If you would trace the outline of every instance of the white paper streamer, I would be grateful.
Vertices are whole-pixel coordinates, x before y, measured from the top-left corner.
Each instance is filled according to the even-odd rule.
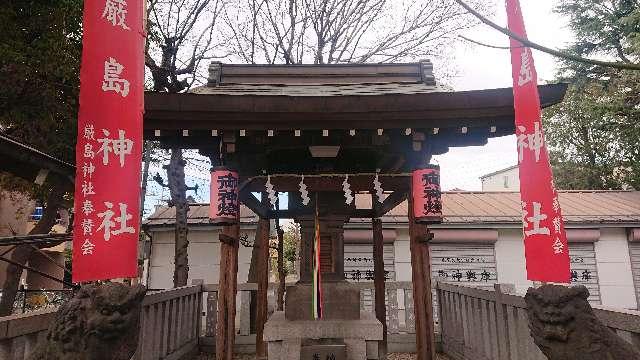
[[[307,195],[309,194],[307,188],[306,184],[304,182],[304,175],[302,175],[301,180],[299,184],[299,191],[301,195],[302,203],[304,206],[308,205],[310,201],[310,197]]]
[[[274,190],[274,188],[271,182],[271,177],[267,175],[267,180],[265,184],[265,186],[268,196],[268,198],[272,206],[273,208],[274,206],[275,209],[278,198]]]
[[[374,187],[374,189],[376,193],[377,200],[379,203],[383,203],[383,190],[381,186],[381,181],[380,183],[379,179],[377,172],[373,181]]]
[[[348,175],[346,175],[345,178],[344,182],[342,183],[343,187],[344,194],[345,198],[345,202],[348,206],[349,205],[353,202],[354,198],[352,195],[352,191],[350,189],[350,185],[348,181]]]

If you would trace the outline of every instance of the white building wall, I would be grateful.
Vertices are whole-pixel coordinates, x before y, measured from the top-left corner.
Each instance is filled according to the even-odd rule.
[[[600,240],[595,243],[595,249],[599,280],[602,305],[607,306],[620,308],[637,309],[637,304],[629,254],[626,232],[624,228],[602,228]]]
[[[210,228],[191,228],[188,235],[189,241],[188,253],[189,263],[189,284],[194,279],[203,279],[205,283],[218,283],[219,279],[220,257],[220,243],[218,239],[219,230]],[[149,274],[149,289],[164,289],[173,287],[174,256],[175,250],[173,228],[165,231],[152,231],[153,241],[151,251],[151,258]],[[240,244],[238,254],[238,283],[246,283],[251,257],[252,248]],[[254,239],[255,229],[241,229],[240,233],[248,235],[249,239]]]
[[[503,171],[487,177],[481,178],[482,186],[482,191],[519,191],[520,188],[519,173],[518,167]]]
[[[411,256],[408,227],[403,229],[397,229],[397,237],[394,243],[394,261],[396,269],[396,281],[412,281]]]
[[[516,292],[523,293],[532,285],[531,281],[527,280],[526,273],[524,244],[521,229],[498,229],[498,240],[495,244],[496,263],[499,283],[512,284],[516,285]]]

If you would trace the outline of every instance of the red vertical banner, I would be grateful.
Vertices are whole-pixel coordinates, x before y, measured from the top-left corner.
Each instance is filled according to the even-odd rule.
[[[137,248],[140,225],[140,174],[141,170],[144,69],[144,43],[143,12],[144,0],[85,0],[83,20],[83,49],[80,76],[80,92],[76,154],[75,206],[73,248],[73,281],[77,282],[137,276]]]
[[[542,126],[539,94],[537,86],[537,76],[531,50],[514,39],[510,39],[515,117],[519,166],[520,187],[527,276],[529,280],[535,281],[568,283],[570,279],[570,267],[567,240],[557,192],[555,188]],[[526,32],[520,5],[518,0],[506,0],[509,30],[526,39]]]

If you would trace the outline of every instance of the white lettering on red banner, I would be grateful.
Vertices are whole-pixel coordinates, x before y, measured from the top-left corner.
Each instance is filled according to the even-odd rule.
[[[511,52],[515,121],[520,180],[523,229],[527,274],[528,280],[569,283],[570,279],[568,248],[560,206],[552,175],[541,121],[540,102],[537,86],[537,76],[531,50],[516,40],[511,39]],[[509,30],[526,39],[524,23],[518,0],[506,0]]]
[[[137,276],[137,248],[139,229],[140,168],[142,149],[142,132],[144,61],[143,0],[100,0],[85,2],[83,28],[83,52],[81,70],[80,108],[78,118],[78,132],[76,152],[76,167],[75,214],[73,248],[73,281],[78,282]]]

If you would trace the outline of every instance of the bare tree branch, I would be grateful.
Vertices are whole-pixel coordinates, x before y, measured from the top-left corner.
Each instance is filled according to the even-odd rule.
[[[496,24],[478,12],[461,0],[454,0],[459,4],[476,17],[486,24],[521,43],[526,46],[552,55],[558,57],[578,62],[600,66],[626,70],[640,70],[640,64],[621,62],[609,62],[590,59],[564,52],[540,45],[520,36],[509,30]]]

